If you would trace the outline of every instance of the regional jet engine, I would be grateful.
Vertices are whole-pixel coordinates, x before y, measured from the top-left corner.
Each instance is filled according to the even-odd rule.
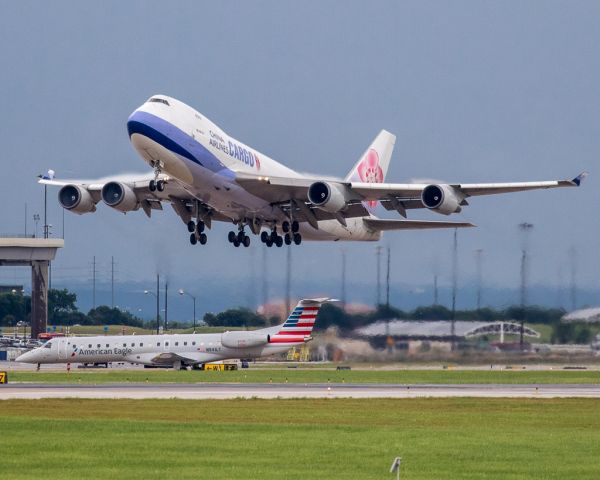
[[[227,348],[240,348],[257,347],[265,345],[270,342],[270,335],[264,334],[260,334],[244,331],[230,331],[222,333],[221,337],[221,344]]]
[[[59,190],[58,195],[59,202],[62,207],[72,212],[79,214],[94,212],[96,209],[95,203],[89,191],[83,187],[76,185],[65,185]]]
[[[348,200],[346,193],[342,187],[330,182],[319,181],[310,185],[308,192],[308,198],[311,203],[323,210],[333,213],[337,213],[345,208]]]
[[[423,189],[421,196],[421,200],[424,206],[429,209],[445,215],[449,215],[453,213],[458,213],[462,210],[460,205],[463,200],[462,194],[449,185],[429,185]]]
[[[139,207],[139,202],[132,188],[125,184],[118,182],[107,182],[102,189],[102,198],[105,204],[119,211],[124,212],[135,210]]]

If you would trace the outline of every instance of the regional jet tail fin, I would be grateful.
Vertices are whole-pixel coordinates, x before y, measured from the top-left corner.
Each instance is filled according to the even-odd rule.
[[[428,221],[412,220],[391,220],[371,218],[364,218],[363,221],[366,227],[372,230],[377,231],[402,230],[440,229],[441,228],[462,228],[475,227],[475,225],[467,222]]]
[[[327,298],[318,298],[316,299],[304,299],[300,301],[290,314],[284,323],[280,326],[278,331],[274,334],[270,336],[270,343],[291,343],[304,342],[309,340],[319,311],[323,303],[334,300]]]

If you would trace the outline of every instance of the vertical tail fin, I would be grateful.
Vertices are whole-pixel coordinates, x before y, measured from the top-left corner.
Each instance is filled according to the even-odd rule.
[[[300,301],[290,314],[284,323],[280,327],[277,333],[270,337],[270,343],[291,343],[304,342],[310,338],[317,316],[322,304],[329,300],[328,298],[321,298],[317,299],[304,299]]]
[[[355,165],[345,178],[345,181],[350,182],[383,183],[385,179],[395,143],[396,136],[383,129],[363,154]],[[367,209],[372,210],[376,207],[377,201],[370,201],[364,202]]]

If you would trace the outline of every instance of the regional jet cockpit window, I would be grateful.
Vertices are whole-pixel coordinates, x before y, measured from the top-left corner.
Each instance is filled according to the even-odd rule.
[[[167,100],[159,98],[151,98],[147,101],[150,102],[156,102],[166,104],[164,105],[170,106],[169,102]]]
[[[48,349],[52,348],[52,346],[51,341],[46,342],[43,346],[43,348],[48,348]]]

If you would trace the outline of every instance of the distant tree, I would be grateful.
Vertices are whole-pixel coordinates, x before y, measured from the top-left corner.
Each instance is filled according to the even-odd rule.
[[[91,321],[91,324],[96,325],[126,325],[139,327],[143,327],[143,321],[128,312],[124,312],[116,308],[112,308],[108,306],[98,306],[98,307],[89,311],[88,316]]]
[[[31,299],[29,296],[18,293],[13,293],[9,292],[0,294],[0,325],[5,326],[10,326],[16,322],[28,320],[28,316],[30,312]],[[6,322],[14,322],[11,324]]]
[[[249,309],[243,308],[238,308],[234,309],[229,309],[217,314],[207,313],[203,318],[207,325],[212,326],[252,327],[264,326],[267,324],[267,320],[262,316]]]
[[[418,307],[409,314],[409,318],[417,320],[450,320],[452,316],[452,312],[444,306],[440,305],[432,305],[430,306],[426,306]]]

